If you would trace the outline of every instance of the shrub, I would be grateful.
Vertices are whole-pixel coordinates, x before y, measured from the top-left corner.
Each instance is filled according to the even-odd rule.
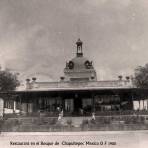
[[[88,120],[87,119],[82,121],[82,125],[87,125],[88,124]]]
[[[50,122],[51,125],[53,125],[57,123],[57,119],[56,118],[52,118]]]
[[[70,119],[68,120],[67,121],[67,125],[71,126],[72,124],[72,120]]]

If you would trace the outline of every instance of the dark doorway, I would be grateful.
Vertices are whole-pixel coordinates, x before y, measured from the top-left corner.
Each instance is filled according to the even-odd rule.
[[[80,115],[81,114],[82,106],[82,99],[80,98],[74,98],[74,114],[76,115]]]

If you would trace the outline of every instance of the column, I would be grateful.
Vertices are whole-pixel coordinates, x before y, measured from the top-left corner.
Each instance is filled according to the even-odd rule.
[[[146,100],[147,102],[147,111],[148,109],[148,99]]]
[[[33,103],[29,103],[28,106],[28,112],[31,113],[33,112]]]
[[[28,104],[26,103],[22,103],[21,108],[22,113],[26,114],[28,111]]]
[[[140,109],[140,99],[139,101],[139,111]]]
[[[16,109],[16,101],[14,99],[13,109],[13,113],[15,113]]]
[[[62,107],[65,112],[65,100],[62,96]]]
[[[132,100],[132,110],[134,110],[134,100],[133,93],[131,94]]]
[[[95,101],[94,94],[92,94],[92,112],[95,112]]]

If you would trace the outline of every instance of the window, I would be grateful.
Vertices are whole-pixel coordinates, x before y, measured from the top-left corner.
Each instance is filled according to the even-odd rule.
[[[73,99],[65,99],[65,111],[70,112],[74,111],[73,110]]]
[[[7,100],[5,101],[4,102],[4,108],[13,109],[14,107],[14,101],[12,100]]]
[[[40,98],[39,101],[38,100],[40,110],[49,111],[56,111],[57,107],[61,107],[62,102],[61,98],[57,97],[52,97],[48,98]]]

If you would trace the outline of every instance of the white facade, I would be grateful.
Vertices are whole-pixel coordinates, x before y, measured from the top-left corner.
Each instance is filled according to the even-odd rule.
[[[3,117],[4,109],[4,102],[2,98],[0,98],[0,117]]]

